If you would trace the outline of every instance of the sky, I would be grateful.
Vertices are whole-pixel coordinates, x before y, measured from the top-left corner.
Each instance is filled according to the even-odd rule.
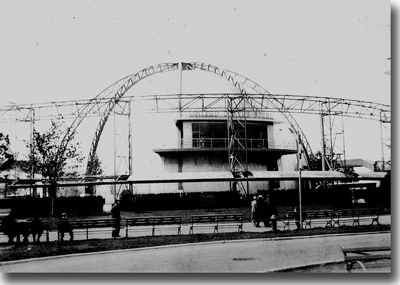
[[[120,79],[151,65],[167,62],[203,62],[236,72],[256,82],[273,94],[303,95],[363,100],[391,105],[391,66],[390,1],[382,0],[329,0],[197,1],[4,1],[0,3],[0,87],[1,105],[50,102],[93,98],[105,88]],[[367,120],[350,121],[346,127],[346,150],[349,158],[362,158],[376,160],[382,158],[379,124]],[[306,136],[311,138],[312,147],[318,150],[320,126],[316,117],[298,120]]]

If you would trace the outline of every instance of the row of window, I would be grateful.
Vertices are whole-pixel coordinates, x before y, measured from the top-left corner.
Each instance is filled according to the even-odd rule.
[[[211,139],[224,138],[228,138],[228,128],[226,123],[214,122],[213,123],[207,122],[196,122],[192,124],[192,138],[195,139],[206,138]],[[268,136],[267,129],[267,124],[263,123],[246,123],[246,133],[244,128],[240,124],[235,122],[233,128],[237,134],[237,137],[251,139],[256,139],[267,140]]]

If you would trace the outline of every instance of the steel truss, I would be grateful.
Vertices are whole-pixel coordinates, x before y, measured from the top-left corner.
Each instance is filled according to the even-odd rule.
[[[58,117],[73,118],[73,121],[60,146],[62,152],[85,117],[100,117],[91,145],[88,162],[87,174],[90,174],[89,165],[95,155],[100,138],[105,125],[114,108],[124,102],[144,101],[151,100],[153,108],[148,111],[159,112],[181,112],[179,113],[198,111],[202,112],[211,111],[225,112],[228,119],[228,113],[240,115],[236,118],[243,121],[243,117],[238,110],[227,110],[228,100],[240,100],[247,110],[255,113],[270,112],[278,112],[284,115],[293,130],[300,139],[302,146],[302,151],[306,156],[308,161],[313,152],[304,134],[292,114],[298,113],[334,116],[338,115],[342,116],[376,120],[386,124],[391,122],[390,106],[366,101],[314,96],[292,95],[272,94],[253,81],[237,73],[204,63],[193,62],[189,63],[166,63],[150,66],[134,74],[129,75],[112,84],[101,92],[95,98],[88,100],[83,100],[56,102],[40,104],[11,105],[0,108],[1,121],[10,120],[10,114],[18,110],[20,117],[30,118],[31,110],[35,110],[35,120],[44,120]],[[143,96],[139,95],[125,96],[126,92],[140,81],[154,74],[172,71],[178,71],[180,66],[184,72],[198,70],[213,73],[225,79],[235,87],[239,93],[149,95]],[[16,120],[14,116],[11,120]],[[247,164],[239,161],[243,165]]]
[[[277,100],[285,105],[285,109],[293,113],[311,114],[328,116],[331,115],[338,115],[348,117],[373,120],[385,123],[391,123],[391,116],[390,105],[383,104],[365,101],[325,97],[294,95],[271,94]],[[0,122],[9,122],[14,121],[17,116],[20,121],[26,120],[29,121],[31,117],[31,111],[35,109],[35,120],[37,121],[53,119],[58,117],[69,118],[75,118],[82,115],[81,107],[84,105],[94,105],[87,112],[85,117],[99,117],[106,114],[105,107],[110,99],[104,98],[98,99],[67,101],[62,101],[46,103],[26,104],[12,105],[0,107]],[[199,93],[193,94],[139,95],[126,96],[117,102],[142,101],[153,101],[153,107],[149,112],[159,112],[163,113],[176,112],[209,111],[226,111],[226,109],[222,109],[219,103],[225,100],[230,96],[240,96],[240,93]],[[261,111],[270,112],[281,112],[273,105],[265,102]],[[263,95],[255,93],[246,94],[256,100],[263,100]],[[178,102],[179,97],[182,103],[180,108]]]

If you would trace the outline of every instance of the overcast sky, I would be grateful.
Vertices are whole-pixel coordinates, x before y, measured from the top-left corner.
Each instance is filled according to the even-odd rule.
[[[127,75],[134,73],[148,66],[165,62],[196,61],[208,63],[240,74],[253,80],[273,94],[287,94],[334,97],[372,101],[390,105],[390,59],[391,55],[390,36],[390,1],[380,0],[326,0],[198,1],[0,1],[0,82],[1,106],[13,103],[30,103],[93,98],[107,86]],[[379,128],[373,134],[365,135],[366,140],[375,140],[374,145],[375,150],[380,139]],[[354,156],[362,156],[354,145]],[[374,157],[364,157],[377,160],[380,155],[378,150]],[[370,151],[366,148],[364,154]]]

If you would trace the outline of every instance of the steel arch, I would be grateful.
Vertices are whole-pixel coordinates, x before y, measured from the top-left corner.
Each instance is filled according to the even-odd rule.
[[[169,71],[178,70],[178,63],[165,63],[161,64],[150,66],[134,74],[127,77],[123,85],[119,87],[117,91],[109,101],[108,101],[105,112],[100,121],[96,129],[94,137],[91,146],[88,159],[86,174],[91,174],[91,162],[94,158],[96,153],[100,137],[111,112],[114,108],[120,98],[134,85],[141,80],[154,74],[165,72]]]
[[[141,80],[153,74],[158,73],[176,70],[179,68],[179,63],[167,63],[150,66],[117,82],[126,81],[118,89],[113,96],[107,103],[106,110],[97,127],[95,133],[89,153],[87,168],[87,174],[90,174],[91,170],[90,168],[91,162],[95,155],[100,137],[109,116],[115,105],[122,96],[134,85]],[[250,105],[253,110],[258,111],[263,108],[263,104],[261,104],[248,95],[246,91],[242,86],[243,84],[249,87],[247,83],[250,82],[259,89],[251,88],[260,94],[266,94],[271,98],[268,99],[274,99],[274,96],[259,85],[247,78],[231,71],[224,70],[209,64],[197,62],[191,62],[189,63],[182,63],[182,70],[201,70],[216,74],[224,78],[234,86],[246,100]],[[307,156],[307,163],[309,154],[311,154],[311,148],[306,138],[299,125],[284,105],[277,100],[274,100],[279,104],[275,106],[286,118],[293,129],[297,131],[301,138],[303,147]],[[115,89],[113,84],[95,98],[99,97],[103,98],[105,97],[100,95],[105,93],[110,94],[109,90],[115,90]],[[242,80],[242,83],[235,79],[238,78]],[[262,90],[262,93],[258,90]],[[83,118],[79,121],[80,123]]]
[[[240,92],[244,95],[248,102],[254,110],[260,110],[264,108],[265,101],[270,100],[269,102],[274,105],[276,109],[284,115],[290,125],[296,132],[296,134],[300,136],[299,138],[305,154],[307,163],[309,164],[309,158],[312,154],[311,146],[310,145],[300,126],[285,105],[277,99],[269,92],[264,88],[258,84],[251,80],[237,73],[227,70],[220,71],[218,67],[211,66],[211,70],[223,77],[224,77],[236,87],[238,88]],[[257,93],[262,95],[261,102],[255,100],[255,98],[248,95],[246,91],[242,86],[246,86],[252,89]],[[195,62],[190,64],[196,68],[202,70],[210,71],[210,67],[206,66],[206,68],[204,63],[199,63]]]
[[[300,126],[292,115],[287,107],[278,99],[263,87],[248,78],[241,75],[237,73],[227,70],[227,74],[228,73],[239,81],[241,84],[250,88],[262,96],[256,100],[256,98],[252,99],[252,102],[258,104],[261,109],[265,107],[264,103],[269,102],[279,111],[284,115],[290,125],[295,131],[299,138],[299,142],[303,149],[302,153],[306,154],[306,160],[309,167],[310,158],[312,155],[312,150],[310,145],[305,135]]]

